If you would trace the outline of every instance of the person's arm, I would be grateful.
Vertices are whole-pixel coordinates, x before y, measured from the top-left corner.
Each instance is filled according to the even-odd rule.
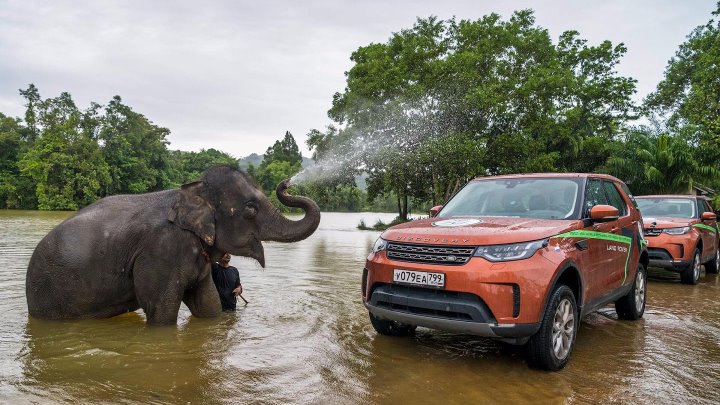
[[[236,296],[241,295],[243,291],[241,282],[239,274],[239,271],[235,268],[234,268],[236,275],[237,275],[235,289],[234,287],[233,294]]]

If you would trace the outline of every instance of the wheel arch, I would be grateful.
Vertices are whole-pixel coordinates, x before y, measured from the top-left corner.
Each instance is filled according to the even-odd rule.
[[[556,287],[560,284],[567,285],[573,292],[575,294],[576,302],[578,309],[582,308],[582,304],[584,299],[584,293],[583,288],[585,284],[582,275],[579,270],[579,266],[571,260],[569,260],[563,264],[553,277],[551,284],[551,288],[547,290],[543,303],[543,311],[547,307],[548,301]]]

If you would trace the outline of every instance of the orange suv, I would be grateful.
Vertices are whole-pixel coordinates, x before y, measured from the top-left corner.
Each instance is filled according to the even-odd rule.
[[[624,183],[611,176],[590,174],[528,174],[478,178],[471,181],[442,207],[433,208],[431,217],[395,226],[382,233],[368,256],[362,279],[363,300],[374,328],[380,334],[397,336],[413,334],[417,326],[497,338],[512,344],[528,344],[530,365],[556,371],[566,366],[571,355],[581,317],[613,301],[620,319],[640,319],[644,313],[648,257],[642,237],[641,216]]]
[[[675,271],[680,273],[682,284],[698,284],[701,265],[705,265],[706,273],[717,273],[720,262],[717,219],[706,197],[687,195],[655,195],[637,197],[637,203],[642,214],[645,227],[644,234],[648,243],[649,263],[650,267],[659,267]]]

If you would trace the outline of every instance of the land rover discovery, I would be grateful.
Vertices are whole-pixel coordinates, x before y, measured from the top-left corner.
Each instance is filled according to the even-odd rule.
[[[644,234],[648,243],[649,265],[679,272],[682,284],[698,284],[701,267],[704,263],[706,273],[717,273],[720,265],[720,256],[717,218],[706,197],[687,195],[656,195],[636,197],[645,224]]]
[[[397,336],[413,334],[417,326],[496,338],[515,344],[527,344],[530,365],[556,371],[566,366],[572,352],[581,318],[613,301],[619,318],[635,320],[642,317],[645,307],[647,253],[642,236],[642,220],[625,184],[612,176],[589,174],[529,174],[478,178],[471,181],[443,206],[433,208],[431,217],[394,226],[381,234],[368,257],[362,278],[362,295],[373,327],[379,334]]]

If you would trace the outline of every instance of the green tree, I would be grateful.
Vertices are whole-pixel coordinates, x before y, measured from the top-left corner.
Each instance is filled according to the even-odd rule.
[[[608,161],[605,171],[624,180],[635,194],[658,194],[689,193],[694,182],[711,178],[719,174],[716,168],[699,164],[694,155],[694,148],[688,140],[688,134],[673,134],[644,127],[629,130],[623,142],[617,142],[613,155]]]
[[[124,104],[119,96],[115,96],[106,107],[98,137],[103,144],[102,150],[104,158],[110,167],[110,175],[112,180],[105,191],[106,194],[137,193],[161,190],[173,185],[167,173],[169,166],[169,155],[166,138],[170,133],[168,129],[156,126],[141,114],[135,112],[128,106]]]
[[[290,132],[287,131],[283,139],[276,142],[266,150],[263,162],[268,162],[267,164],[277,161],[282,161],[290,163],[291,166],[297,166],[302,164],[302,157],[297,144],[294,138]]]
[[[35,189],[39,210],[74,210],[93,202],[98,198],[101,191],[109,182],[108,168],[93,133],[87,131],[95,127],[90,123],[96,114],[93,108],[85,112],[79,111],[68,93],[62,93],[59,97],[42,100],[38,98],[34,101],[28,100],[28,107],[35,110],[25,115],[36,117],[35,128],[37,138],[17,163],[22,174],[31,178],[37,184]],[[31,86],[24,94],[34,98]]]
[[[22,134],[27,134],[26,128],[22,127],[19,119],[8,117],[0,112],[0,208],[10,208],[33,209],[37,207],[37,199],[35,195],[35,185],[32,179],[21,174],[18,165],[19,158],[26,152],[29,144]]]
[[[593,169],[607,159],[610,149],[604,148],[585,156],[596,145],[609,143],[618,136],[625,121],[636,116],[631,98],[635,90],[635,80],[618,76],[615,67],[626,50],[623,44],[615,45],[607,41],[592,47],[574,31],[564,32],[555,44],[545,29],[536,26],[532,10],[522,10],[505,22],[495,13],[474,21],[441,21],[436,18],[419,19],[413,27],[396,33],[384,44],[373,44],[360,48],[352,54],[353,67],[347,72],[347,84],[344,92],[335,94],[329,115],[342,129],[313,133],[312,142],[346,159],[346,166],[370,173],[368,197],[392,193],[397,196],[400,217],[407,216],[409,200],[441,202],[457,187],[456,182],[480,175],[536,171],[566,171]]]
[[[290,178],[294,175],[302,170],[302,156],[292,134],[287,131],[283,139],[277,141],[267,149],[264,158],[259,167],[248,170],[258,182],[267,195],[274,195],[275,188],[280,181]]]
[[[720,20],[715,20],[720,14],[720,1],[709,22],[694,29],[680,46],[674,57],[670,59],[665,71],[665,77],[658,85],[655,91],[646,98],[645,104],[651,111],[660,115],[668,120],[668,125],[676,130],[692,131],[693,142],[697,145],[696,154],[702,164],[717,168],[720,160],[720,90],[720,62]],[[715,180],[711,183],[720,187],[720,181]]]
[[[202,149],[200,152],[170,151],[172,163],[175,173],[171,176],[178,185],[192,182],[198,180],[203,171],[213,166],[225,165],[238,167],[239,160],[229,154],[212,148],[208,149]]]

